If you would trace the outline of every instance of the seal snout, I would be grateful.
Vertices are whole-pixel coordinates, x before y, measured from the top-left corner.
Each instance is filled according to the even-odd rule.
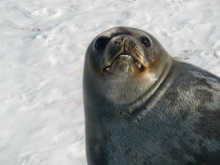
[[[107,72],[111,70],[113,66],[113,65],[115,62],[115,61],[120,59],[121,63],[124,62],[129,59],[130,60],[131,58],[138,69],[142,69],[143,71],[144,68],[141,63],[136,60],[132,55],[128,54],[121,54],[119,55],[114,59],[110,65],[103,67],[103,71],[107,71]],[[124,61],[122,61],[123,58]]]
[[[120,59],[120,62],[117,62],[117,64],[121,64],[126,62],[129,63],[130,66],[136,66],[136,69],[143,71],[145,67],[141,59],[142,56],[143,58],[143,49],[138,45],[138,41],[133,37],[126,34],[122,34],[114,37],[111,39],[106,47],[107,53],[109,56],[107,59],[108,63],[107,61],[102,68],[103,73],[104,72],[108,72],[112,70],[113,68],[119,66],[113,64]]]
[[[127,65],[134,70],[141,72],[145,71],[149,66],[149,59],[147,59],[151,56],[149,55],[151,48],[152,42],[148,35],[130,31],[124,31],[124,32],[119,28],[116,29],[110,30],[99,35],[94,42],[93,46],[93,50],[96,61],[99,66],[101,73],[107,73],[111,71],[112,72],[116,73],[117,67],[120,67],[125,64]]]

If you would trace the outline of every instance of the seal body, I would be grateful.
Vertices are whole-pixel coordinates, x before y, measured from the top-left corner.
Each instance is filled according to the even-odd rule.
[[[189,64],[177,61],[171,57],[155,38],[148,33],[138,29],[123,27],[115,27],[104,32],[99,35],[92,41],[87,50],[85,61],[83,83],[85,117],[86,131],[86,148],[88,165],[155,165],[177,164],[181,165],[190,164],[219,164],[220,160],[220,78],[204,70]]]

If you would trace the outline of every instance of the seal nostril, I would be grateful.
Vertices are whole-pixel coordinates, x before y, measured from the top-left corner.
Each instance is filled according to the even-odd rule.
[[[122,41],[128,40],[126,39],[129,37],[125,36],[127,37],[123,36],[121,38]]]
[[[109,40],[110,39],[105,37],[101,37],[97,39],[95,43],[95,48],[97,49],[101,49],[105,48],[105,47],[107,44]]]

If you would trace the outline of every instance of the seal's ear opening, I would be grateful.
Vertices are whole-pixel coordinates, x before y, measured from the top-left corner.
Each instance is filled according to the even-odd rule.
[[[108,44],[109,40],[109,38],[105,37],[98,37],[100,38],[96,39],[95,44],[95,48],[98,49],[104,49],[107,44]]]

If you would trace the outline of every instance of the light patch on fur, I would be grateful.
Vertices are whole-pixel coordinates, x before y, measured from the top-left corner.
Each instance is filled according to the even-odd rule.
[[[209,76],[205,76],[204,73],[199,72],[195,71],[191,71],[192,74],[197,78],[202,81],[203,81],[201,85],[198,84],[196,87],[201,90],[206,90],[207,92],[206,96],[208,93],[212,94],[212,100],[207,107],[209,109],[216,110],[220,108],[220,97],[218,97],[220,90],[220,85],[217,80],[216,78]]]
[[[194,74],[192,75],[198,78],[204,78],[210,82],[214,82],[217,83],[219,82],[214,78],[209,76],[204,75],[204,73],[203,73],[200,71],[201,72],[197,71],[190,71],[190,73]]]
[[[105,31],[100,35],[104,36],[111,37],[111,35],[118,32],[118,29],[114,27],[115,28],[108,29],[110,30]]]
[[[157,52],[155,48],[156,47],[151,46],[149,49],[149,53],[150,57],[149,55],[149,60],[151,60],[151,62],[155,62],[156,58],[155,60],[154,52],[158,53]]]
[[[151,87],[151,86],[157,79],[157,78],[154,73],[151,73],[145,74],[144,79],[136,77],[135,76],[135,75],[132,76],[129,71],[129,74],[127,74],[123,73],[121,76],[116,79],[109,79],[106,85],[107,86],[112,88],[110,89],[108,89],[106,95],[107,98],[116,104],[120,105],[123,104],[128,104],[132,102],[136,98],[140,96]]]

